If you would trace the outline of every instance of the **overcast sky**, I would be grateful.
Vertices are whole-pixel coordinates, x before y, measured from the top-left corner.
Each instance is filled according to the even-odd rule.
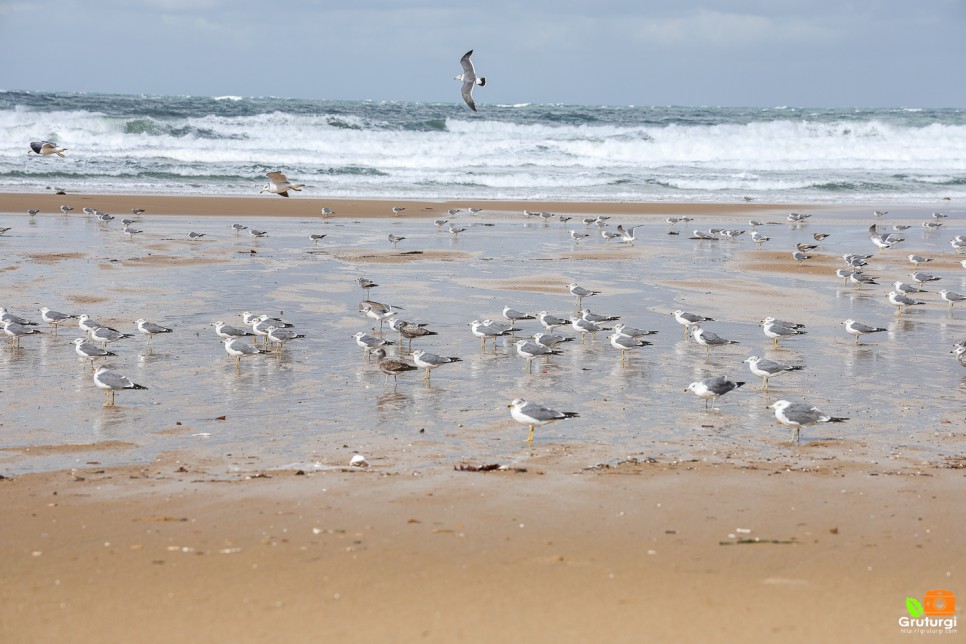
[[[477,0],[473,3],[442,0],[0,0],[0,52],[4,61],[0,89],[46,90],[146,94],[273,96],[297,98],[458,101],[459,57],[472,47],[477,70],[489,83],[475,94],[480,104],[535,102],[626,105],[966,107],[966,0],[763,0],[759,1],[637,0]]]

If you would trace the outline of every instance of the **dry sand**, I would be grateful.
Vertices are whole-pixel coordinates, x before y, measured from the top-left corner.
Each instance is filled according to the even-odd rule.
[[[411,473],[386,472],[377,461],[369,469],[231,475],[229,464],[176,453],[142,466],[102,468],[95,461],[83,469],[24,475],[0,480],[0,500],[6,512],[1,530],[0,641],[12,644],[59,641],[98,642],[538,641],[718,641],[723,642],[910,641],[897,626],[907,598],[938,587],[966,594],[960,579],[966,546],[959,507],[966,471],[961,460],[902,470],[830,459],[825,467],[804,471],[773,462],[747,466],[693,462],[631,462],[592,468],[566,446],[535,446],[517,471],[457,472],[459,464]],[[140,206],[154,214],[315,216],[324,204],[346,217],[384,216],[392,205],[406,205],[406,216],[437,216],[448,208],[475,205],[508,212],[528,208],[560,212],[701,215],[789,209],[752,205],[457,203],[375,202],[268,198],[0,195],[0,211],[17,213],[34,206],[49,214],[62,203],[121,213]],[[767,271],[777,258],[770,252],[748,253],[740,261]],[[83,454],[84,445],[60,446]]]

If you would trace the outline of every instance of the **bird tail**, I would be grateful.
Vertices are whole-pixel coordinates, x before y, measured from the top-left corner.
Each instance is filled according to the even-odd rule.
[[[480,87],[481,86],[485,86],[486,82],[486,78],[484,77],[479,77],[477,81]]]
[[[747,384],[743,381],[741,382],[735,382],[736,388],[739,388],[745,384]]]
[[[148,388],[146,387],[138,384],[134,384],[131,388],[137,390],[145,390]]]
[[[846,417],[831,417],[828,422],[835,423],[845,422],[846,421],[850,419]]]
[[[564,418],[574,418],[579,417],[579,414],[575,412],[562,412],[564,416]]]

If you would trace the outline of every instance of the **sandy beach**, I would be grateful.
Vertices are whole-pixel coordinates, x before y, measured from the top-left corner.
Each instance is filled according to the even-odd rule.
[[[171,337],[126,339],[111,345],[122,368],[149,390],[118,393],[118,406],[111,410],[70,346],[77,326],[0,348],[4,417],[0,423],[0,499],[8,513],[1,529],[0,642],[136,642],[494,641],[907,641],[929,636],[901,633],[907,598],[942,588],[966,597],[961,580],[966,549],[958,506],[966,470],[966,373],[948,354],[951,342],[966,336],[966,313],[932,299],[899,317],[878,288],[846,286],[832,274],[844,248],[868,249],[869,214],[851,209],[762,204],[687,204],[401,201],[115,195],[0,194],[3,306],[31,318],[42,304],[90,314],[127,331],[143,310],[176,328]],[[564,285],[574,280],[605,291],[592,305],[660,332],[626,367],[604,337],[569,343],[563,354],[527,375],[509,340],[482,351],[466,325],[475,315],[497,317],[504,303],[567,312],[575,306]],[[410,373],[393,388],[350,340],[372,324],[356,312],[363,274],[382,285],[372,293],[440,332],[430,350],[462,356],[462,362],[433,371],[431,384]],[[236,370],[209,327],[220,316],[236,325],[244,306],[282,315],[308,336],[281,355],[249,358]],[[645,240],[632,246],[569,239],[574,222],[545,225],[523,221],[522,209],[620,218],[644,225]],[[932,253],[948,288],[961,291],[965,274],[941,234],[915,233],[905,249],[873,259],[883,286],[907,272],[906,252]],[[746,227],[749,216],[777,222],[763,228],[780,246],[688,241],[688,228],[668,229],[665,216],[695,216],[695,224]],[[798,448],[765,405],[782,396],[809,400],[850,421],[839,426],[806,428]],[[705,312],[741,344],[708,352],[685,338],[669,313],[677,307]],[[505,406],[523,393],[581,417],[540,428],[532,446]],[[718,371],[749,381],[710,412],[684,388],[690,381]],[[762,391],[741,360],[754,352],[807,366]],[[773,349],[755,323],[769,313],[804,322],[809,334]],[[143,207],[142,234],[133,240],[78,213],[86,205],[122,216]],[[788,248],[822,230],[832,234],[810,264],[791,261]],[[889,329],[857,346],[840,326],[850,314]],[[435,231],[430,219],[471,206],[485,210],[453,221],[469,230],[459,236]],[[261,241],[231,233],[228,217],[270,230]],[[792,209],[816,213],[807,227],[788,226],[783,216]],[[896,209],[890,221],[918,222],[921,208]],[[396,249],[385,241],[387,229],[408,238]],[[365,453],[369,467],[348,467],[354,453]],[[188,229],[206,233],[199,243],[186,240]],[[307,241],[308,232],[327,233],[318,245]]]

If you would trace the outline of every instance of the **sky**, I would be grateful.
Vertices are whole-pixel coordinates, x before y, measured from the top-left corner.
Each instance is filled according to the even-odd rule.
[[[762,0],[758,1],[636,0],[478,0],[472,3],[439,0],[0,0],[0,54],[6,62],[0,75],[0,89],[165,95],[250,96],[346,100],[459,101],[459,57],[472,48],[478,74],[487,77],[487,85],[474,93],[479,103],[545,103],[621,105],[867,107],[966,107],[966,0]]]

